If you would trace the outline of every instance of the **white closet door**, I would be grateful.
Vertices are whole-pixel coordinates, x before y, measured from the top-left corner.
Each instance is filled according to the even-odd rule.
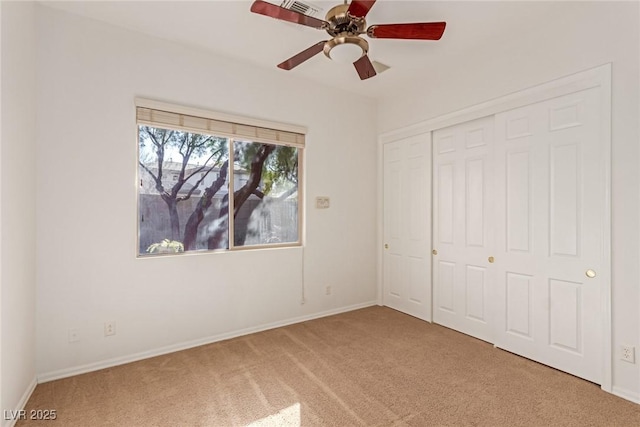
[[[604,266],[603,223],[606,194],[601,132],[599,89],[591,89],[499,114],[495,117],[496,185],[498,195],[496,202],[497,243],[494,268],[496,272],[496,327],[495,344],[502,348],[597,383],[602,380],[602,335],[601,304],[602,280],[598,274]]]
[[[428,135],[420,135],[385,144],[383,153],[384,171],[384,209],[383,214],[384,242],[385,246],[383,258],[383,295],[384,305],[425,320],[431,321],[431,296],[430,287],[431,273],[429,249],[431,216],[430,201],[430,174],[428,173],[431,162],[428,146]]]
[[[433,203],[433,245],[434,321],[438,323],[486,341],[491,341],[492,336],[490,293],[493,275],[489,259],[493,242],[492,222],[493,218],[493,117],[487,117],[433,132],[434,159],[433,164],[434,174]]]

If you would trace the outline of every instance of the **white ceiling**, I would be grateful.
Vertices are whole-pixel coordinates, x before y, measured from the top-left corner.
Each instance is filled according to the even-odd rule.
[[[341,89],[377,98],[393,95],[395,91],[406,90],[419,79],[428,79],[430,69],[487,42],[499,44],[502,39],[515,37],[523,32],[542,31],[545,14],[555,13],[569,2],[533,1],[436,1],[378,0],[367,16],[367,24],[386,23],[447,21],[447,27],[441,41],[424,41],[369,39],[369,55],[371,59],[389,65],[390,69],[371,79],[360,81],[352,65],[342,65],[331,61],[321,53],[290,71],[276,69],[277,64],[312,45],[329,37],[326,32],[277,20],[249,12],[251,1],[238,0],[182,1],[73,1],[61,2],[44,0],[45,5],[164,39],[205,49],[220,56],[234,58],[255,66],[264,67]],[[327,10],[341,1],[312,0],[308,2]],[[271,0],[276,5],[282,0]]]

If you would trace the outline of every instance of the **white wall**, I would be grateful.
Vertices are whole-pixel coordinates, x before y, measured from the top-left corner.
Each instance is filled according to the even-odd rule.
[[[258,69],[204,52],[141,35],[39,6],[37,10],[38,39],[37,180],[35,195],[38,201],[37,316],[37,373],[46,379],[153,352],[253,328],[372,302],[375,298],[376,162],[375,121],[380,132],[411,124],[607,62],[613,62],[613,250],[614,344],[640,345],[638,273],[639,245],[639,229],[638,120],[638,4],[628,4],[559,2],[559,14],[550,15],[541,31],[501,40],[426,71],[420,87],[381,102],[376,116],[372,100],[354,98],[361,107],[346,120],[330,113],[339,91],[308,84],[280,70]],[[197,107],[307,126],[309,130],[305,164],[307,217],[304,274],[308,304],[300,305],[302,249],[295,249],[135,260],[136,207],[134,95]],[[640,391],[638,366],[614,360],[614,385],[618,391],[636,398]],[[117,336],[104,339],[102,328],[105,320],[117,321]],[[315,195],[331,196],[330,210],[313,209]],[[5,155],[2,151],[2,207],[5,215]],[[80,328],[80,342],[68,343],[68,328]],[[334,295],[324,296],[324,285],[332,285]]]
[[[0,408],[6,411],[20,409],[35,385],[35,300],[36,266],[35,223],[36,181],[34,168],[35,148],[35,54],[35,18],[33,4],[9,3],[3,1],[0,5],[1,13],[1,85],[0,182],[0,223],[1,245],[0,254],[1,350],[0,354],[1,388]],[[2,425],[8,425],[9,421],[3,416]]]
[[[558,9],[541,21],[539,31],[514,36],[507,39],[500,39],[423,72],[420,84],[409,93],[402,93],[378,103],[379,129],[381,133],[432,118],[564,76],[610,62],[612,63],[612,245],[613,343],[614,347],[613,374],[614,392],[640,402],[640,371],[637,365],[620,361],[619,345],[635,345],[640,351],[639,282],[639,209],[640,179],[638,163],[640,159],[638,118],[639,114],[639,14],[637,2],[559,2],[554,5]]]
[[[344,118],[331,112],[342,92],[297,80],[292,74],[275,69],[259,69],[208,53],[39,6],[37,10],[38,54],[37,196],[38,200],[37,369],[40,379],[49,379],[127,359],[306,316],[371,304],[375,301],[376,158],[375,107],[372,101],[354,96],[353,102],[363,106]],[[135,96],[308,127],[305,173],[306,235],[304,274],[307,302],[301,306],[302,248],[141,259],[136,259],[136,131],[134,105]],[[318,194],[331,197],[331,209],[315,210],[312,203]],[[117,321],[117,335],[107,338],[103,337],[103,322]],[[68,328],[80,328],[80,342],[68,343]],[[333,295],[324,295],[325,284],[333,286]]]

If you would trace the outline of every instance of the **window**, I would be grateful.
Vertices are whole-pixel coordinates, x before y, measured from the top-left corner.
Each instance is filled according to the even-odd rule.
[[[169,105],[153,101],[137,100],[138,147],[138,256],[199,251],[208,251],[301,245],[301,169],[304,144],[304,129],[288,125],[269,123]]]

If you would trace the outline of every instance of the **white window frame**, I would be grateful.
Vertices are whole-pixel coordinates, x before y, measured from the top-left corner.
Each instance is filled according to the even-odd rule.
[[[228,192],[229,196],[228,207],[228,248],[195,250],[165,254],[140,254],[140,197],[139,188],[136,192],[136,204],[137,208],[136,223],[137,238],[136,253],[137,258],[156,258],[157,256],[223,253],[234,251],[257,250],[275,248],[298,247],[303,246],[304,194],[304,177],[303,170],[306,127],[290,124],[282,123],[189,107],[143,98],[135,98],[137,151],[136,158],[136,164],[140,156],[139,145],[139,126],[146,125],[158,128],[169,129],[227,137],[229,146]],[[296,147],[298,151],[298,169],[297,208],[298,224],[297,241],[292,242],[246,245],[236,246],[234,240],[234,179],[234,152],[232,148],[235,142],[247,142]],[[232,126],[234,131],[237,124],[239,133],[217,129],[213,130],[181,124],[162,123],[151,120],[140,119],[138,112],[140,108],[177,115],[189,116],[195,118],[209,120]],[[140,183],[139,167],[136,167],[136,183]],[[253,128],[257,131],[254,135],[246,134]],[[277,140],[280,136],[284,140]]]

